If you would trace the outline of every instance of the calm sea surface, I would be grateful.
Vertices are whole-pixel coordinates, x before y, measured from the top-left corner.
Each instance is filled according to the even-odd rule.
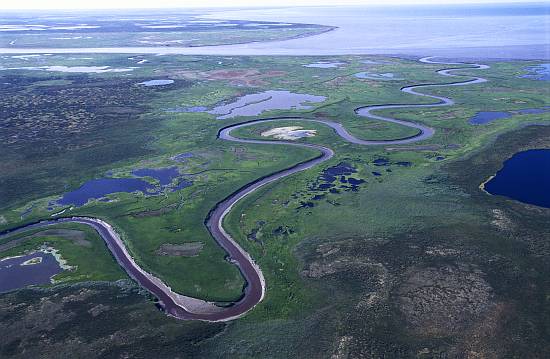
[[[423,6],[377,7],[303,7],[268,9],[255,9],[206,12],[203,18],[222,19],[311,23],[336,26],[336,30],[315,36],[282,41],[236,45],[196,47],[192,48],[154,47],[132,48],[128,47],[108,48],[53,49],[0,49],[0,53],[30,53],[34,52],[53,53],[87,52],[122,53],[147,53],[213,55],[326,55],[371,54],[434,55],[451,57],[480,58],[550,59],[550,2],[500,5]]]

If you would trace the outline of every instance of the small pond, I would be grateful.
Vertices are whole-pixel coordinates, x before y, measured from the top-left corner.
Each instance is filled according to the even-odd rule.
[[[337,193],[341,190],[350,191],[357,191],[360,185],[367,181],[350,177],[358,171],[350,164],[346,162],[341,162],[341,163],[323,170],[317,181],[309,186],[310,191],[328,191],[332,193]],[[315,200],[317,200],[324,197],[316,197]]]
[[[492,111],[482,111],[477,113],[469,120],[470,125],[471,124],[478,125],[485,124],[489,123],[495,120],[508,118],[512,116],[512,114],[508,112]]]
[[[507,111],[481,111],[477,113],[471,118],[470,117],[469,123],[475,125],[481,125],[485,124],[490,123],[496,120],[509,118],[514,115],[518,115],[541,114],[550,112],[550,106],[544,106],[546,107],[539,108],[523,109]]]
[[[543,207],[550,208],[550,149],[538,149],[536,150],[530,150],[517,153],[511,158],[504,162],[503,168],[497,172],[495,176],[483,185],[485,191],[491,194],[504,196],[518,201]]]
[[[32,285],[50,284],[53,276],[63,271],[56,259],[51,253],[35,252],[29,254],[0,260],[0,292],[4,292]]]

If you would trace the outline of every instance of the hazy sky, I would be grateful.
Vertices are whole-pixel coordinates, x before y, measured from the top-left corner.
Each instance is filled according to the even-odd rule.
[[[258,6],[286,6],[309,5],[340,5],[397,4],[432,4],[451,3],[455,4],[460,3],[482,3],[523,2],[520,0],[0,0],[0,9],[102,9],[125,8],[172,8],[195,7],[235,7]]]

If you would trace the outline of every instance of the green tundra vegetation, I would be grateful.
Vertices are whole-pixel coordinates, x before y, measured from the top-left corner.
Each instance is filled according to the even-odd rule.
[[[550,210],[483,193],[478,187],[516,152],[532,148],[550,148],[550,113],[518,114],[477,126],[468,122],[479,111],[513,111],[549,107],[550,90],[546,82],[519,77],[537,62],[515,61],[488,62],[489,70],[463,69],[455,79],[434,73],[447,66],[394,57],[288,57],[140,56],[148,61],[139,65],[124,55],[93,55],[92,59],[70,60],[81,55],[59,55],[24,59],[1,56],[2,68],[37,66],[104,66],[114,69],[137,67],[125,72],[77,73],[37,70],[0,70],[1,153],[0,174],[0,231],[52,217],[80,215],[103,218],[115,227],[138,263],[182,294],[220,302],[236,301],[243,293],[244,280],[207,232],[203,222],[213,206],[246,183],[319,155],[315,150],[291,146],[235,143],[217,139],[218,130],[229,125],[261,118],[292,117],[340,122],[357,138],[383,140],[408,137],[418,132],[411,128],[374,121],[357,115],[353,110],[366,105],[428,103],[434,100],[402,93],[399,88],[413,84],[458,81],[481,75],[489,82],[469,86],[425,88],[418,91],[452,98],[456,104],[451,107],[383,110],[377,113],[426,124],[436,130],[434,137],[413,144],[372,146],[348,144],[321,123],[292,120],[256,124],[233,131],[238,138],[268,139],[260,134],[276,127],[295,126],[317,131],[315,136],[296,140],[331,147],[336,155],[323,164],[267,185],[239,202],[225,219],[224,227],[259,264],[267,281],[266,298],[244,318],[228,323],[180,322],[155,309],[153,298],[138,287],[120,269],[96,233],[78,225],[61,225],[42,235],[30,232],[0,238],[0,246],[25,238],[0,253],[2,258],[33,250],[45,242],[56,248],[75,270],[59,273],[53,286],[19,290],[0,295],[0,334],[8,341],[0,348],[2,356],[15,356],[23,346],[27,355],[86,355],[92,351],[104,357],[146,357],[152,350],[160,357],[390,357],[463,357],[475,352],[482,357],[542,357],[550,350],[548,297]],[[130,178],[134,169],[175,167],[191,185],[177,191],[164,187],[152,177],[145,178],[160,193],[114,193],[79,207],[50,204],[93,178]],[[305,109],[272,109],[256,115],[219,119],[206,111],[245,95],[277,90],[327,97],[323,102],[304,103]],[[166,254],[167,245],[202,244],[194,255]],[[396,80],[360,79],[355,73],[396,73]],[[336,68],[310,68],[302,66],[319,60],[343,62]],[[172,84],[147,87],[138,83],[154,79],[172,79]],[[344,167],[346,173],[331,184],[326,175]],[[22,327],[19,337],[9,334],[16,322]]]

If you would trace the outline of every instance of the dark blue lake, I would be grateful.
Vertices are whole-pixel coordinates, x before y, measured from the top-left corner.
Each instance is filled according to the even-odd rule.
[[[4,292],[32,285],[51,284],[51,277],[63,271],[52,254],[37,252],[26,255],[0,260],[0,292]],[[37,263],[28,262],[34,259]]]
[[[169,167],[165,168],[150,169],[148,168],[139,169],[132,171],[132,174],[139,177],[151,177],[158,180],[161,185],[167,185],[171,183],[173,179],[177,178],[180,174],[177,167]]]
[[[550,149],[537,149],[517,153],[511,158],[504,162],[503,168],[497,172],[494,178],[493,178],[484,185],[484,189],[491,194],[505,196],[518,201],[543,207],[550,208]]]
[[[63,195],[63,197],[57,202],[62,205],[70,205],[81,206],[87,203],[91,199],[96,199],[101,198],[109,194],[119,192],[125,192],[129,193],[138,191],[145,192],[154,190],[156,188],[151,184],[141,179],[129,178],[103,178],[89,181],[76,190]]]

